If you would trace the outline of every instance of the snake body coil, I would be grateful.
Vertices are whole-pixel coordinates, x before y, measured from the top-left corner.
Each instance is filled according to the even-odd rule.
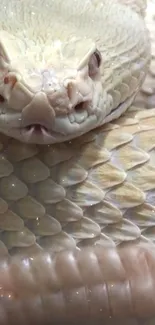
[[[148,33],[144,23],[145,1],[127,0],[88,0],[81,6],[82,0],[70,1],[55,1],[13,0],[6,4],[6,0],[1,0],[0,63],[0,110],[0,264],[0,325],[37,324],[74,324],[78,322],[92,324],[121,325],[128,321],[129,325],[148,325],[154,315],[155,306],[154,295],[155,252],[154,244],[155,220],[155,168],[154,164],[155,134],[155,108],[146,111],[131,105],[143,81],[149,65],[150,57],[150,47]],[[147,96],[150,91],[146,88],[136,99],[137,103],[146,100],[149,108],[151,101]],[[154,79],[151,68],[148,77]]]

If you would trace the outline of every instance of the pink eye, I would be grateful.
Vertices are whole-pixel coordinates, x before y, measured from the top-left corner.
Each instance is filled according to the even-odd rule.
[[[12,88],[13,88],[17,81],[17,80],[16,76],[10,73],[9,75],[4,78],[4,84],[9,84],[9,82],[12,86]]]
[[[94,53],[94,55],[96,59],[98,67],[100,67],[102,59],[101,54],[97,49]]]
[[[6,77],[4,79],[4,84],[8,84],[9,83],[9,79],[10,78]]]
[[[92,55],[89,61],[88,67],[89,71],[89,76],[91,77],[95,77],[95,75],[99,72],[99,68],[101,64],[102,60],[101,54],[97,49]]]

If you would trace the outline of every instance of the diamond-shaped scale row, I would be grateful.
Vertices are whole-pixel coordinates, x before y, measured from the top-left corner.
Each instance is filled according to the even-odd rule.
[[[154,240],[155,224],[155,150],[155,109],[142,111],[132,107],[126,114],[117,120],[68,143],[42,147],[23,144],[15,140],[1,136],[0,155],[0,254],[10,254],[35,252],[46,248],[56,252],[67,248],[73,249],[87,245],[114,245],[133,240]]]

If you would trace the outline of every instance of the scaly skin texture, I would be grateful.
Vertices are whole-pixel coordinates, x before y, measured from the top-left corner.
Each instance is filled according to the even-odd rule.
[[[155,25],[154,21],[155,13],[155,3],[151,1],[148,1],[147,14],[145,20],[148,28],[150,32],[151,45],[151,49],[152,55],[150,67],[145,80],[142,86],[141,90],[136,97],[135,104],[135,105],[145,109],[148,108],[154,108],[155,104],[155,80],[154,82],[155,74]]]
[[[0,187],[0,216],[1,240],[0,244],[1,258],[0,270],[1,288],[1,303],[2,313],[0,320],[0,324],[23,324],[23,320],[28,324],[50,324],[49,319],[53,319],[52,324],[63,324],[63,320],[69,321],[73,324],[80,321],[92,321],[111,325],[109,317],[116,319],[120,317],[119,325],[124,323],[124,318],[133,318],[129,324],[141,324],[139,318],[150,317],[154,315],[155,302],[154,297],[155,248],[154,244],[155,218],[155,172],[154,159],[155,137],[155,109],[142,111],[132,106],[127,113],[119,119],[80,138],[68,143],[44,147],[25,145],[4,136],[1,140],[0,168],[1,172]],[[13,311],[10,317],[10,307]]]
[[[0,143],[0,292],[0,325],[60,324],[123,325],[154,325],[155,301],[154,297],[155,285],[155,248],[154,244],[155,214],[155,174],[154,159],[155,137],[155,109],[143,110],[139,107],[132,106],[122,117],[71,141],[63,143],[42,146],[36,144],[32,145],[20,142],[8,136],[1,134]],[[132,1],[134,10],[140,11],[142,2]],[[150,104],[148,99],[148,108]]]
[[[1,111],[0,118],[0,131],[21,141],[42,144],[50,144],[72,139],[81,135],[120,116],[130,106],[144,79],[150,60],[150,44],[143,17],[146,1],[90,0],[86,1],[84,7],[82,0],[76,0],[72,3],[68,0],[53,0],[44,2],[40,0],[11,1],[3,0],[1,4],[0,23],[0,67],[1,71],[0,82],[0,93],[4,101],[0,107]],[[40,132],[37,132],[36,124],[40,124]]]

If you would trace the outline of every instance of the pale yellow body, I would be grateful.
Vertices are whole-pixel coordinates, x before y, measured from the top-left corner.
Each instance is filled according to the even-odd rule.
[[[21,74],[20,81],[15,83],[14,87],[9,89],[8,84],[2,83],[10,96],[8,100],[8,106],[15,105],[9,115],[10,125],[7,120],[7,109],[2,116],[7,126],[8,137],[1,135],[0,178],[0,219],[1,239],[8,251],[23,247],[51,247],[52,251],[56,251],[101,242],[104,246],[108,241],[118,244],[124,241],[133,240],[145,236],[145,217],[139,220],[142,211],[146,211],[148,218],[147,225],[154,226],[154,186],[155,169],[153,162],[154,121],[153,117],[154,111],[136,113],[136,117],[128,118],[128,114],[110,124],[104,122],[113,119],[122,114],[121,108],[106,116],[102,127],[93,129],[89,134],[86,128],[83,136],[64,143],[41,146],[23,143],[11,138],[13,120],[15,124],[16,113],[21,111],[12,96],[16,95],[17,102],[23,106],[24,101],[19,95],[19,87],[34,94],[32,100],[34,104],[29,111],[34,116],[37,109],[35,105],[35,95],[39,106],[45,116],[43,101],[39,105],[39,99],[43,94],[43,89],[37,91],[26,81],[25,76],[31,76],[26,64],[32,64],[36,70],[39,64],[43,65],[49,61],[43,60],[44,55],[39,56],[35,49],[30,42],[32,38],[39,47],[45,39],[44,51],[49,53],[48,43],[52,39],[61,38],[63,47],[66,40],[70,39],[63,58],[55,54],[50,58],[59,64],[64,74],[61,63],[65,65],[78,66],[77,61],[82,61],[84,52],[87,53],[92,39],[101,52],[103,59],[101,68],[102,82],[101,93],[111,97],[114,109],[122,102],[125,111],[139,89],[149,62],[149,49],[148,34],[143,19],[145,1],[139,2],[132,1],[131,8],[127,0],[124,5],[123,1],[87,1],[84,7],[80,6],[82,0],[75,1],[75,6],[69,7],[71,1],[51,1],[40,11],[41,0],[39,0],[37,8],[35,1],[31,1],[31,5],[27,8],[28,0],[17,5],[16,1],[10,2],[6,10],[3,5],[2,28],[1,34],[10,33],[7,38],[3,38],[1,45],[10,58],[10,68],[13,72],[14,62],[18,64],[17,71]],[[85,48],[78,42],[70,42],[71,33],[82,39],[82,33],[91,39],[85,41]],[[14,47],[22,44],[23,32],[27,43],[26,62],[24,55],[23,48]],[[50,14],[50,9],[53,15],[51,25],[46,26],[45,14]],[[104,97],[105,103],[99,109],[107,114],[108,97]],[[74,43],[77,52],[75,56],[69,50]],[[93,10],[95,10],[94,20],[91,24],[86,19],[93,17]],[[11,18],[17,16],[12,29]],[[10,21],[6,21],[5,13],[10,15]],[[25,25],[20,29],[21,18]],[[98,26],[98,30],[93,29],[91,25]],[[44,90],[44,97],[50,93]],[[20,141],[23,134],[19,131]],[[140,117],[146,114],[146,120]],[[40,23],[36,29],[37,19]],[[116,28],[112,25],[117,21]],[[81,68],[86,63],[80,63]],[[71,18],[67,24],[67,17]],[[80,78],[81,85],[85,86]],[[13,41],[8,38],[15,37]],[[5,101],[2,105],[4,111]]]
[[[103,125],[67,142],[42,145],[25,143],[18,141],[19,133],[15,135],[16,139],[9,135],[12,118],[7,130],[4,123],[0,139],[0,297],[0,325],[59,324],[83,324],[128,325],[154,325],[155,302],[154,298],[155,250],[154,246],[155,226],[155,108],[142,110],[141,106],[153,107],[154,91],[154,48],[152,47],[153,58],[143,91],[136,99],[137,106],[132,105],[126,113],[117,119],[115,114],[109,124],[105,117]],[[109,46],[103,66],[102,91],[109,89],[115,108],[132,89],[135,95],[140,86],[149,62],[149,45],[142,17],[144,15],[145,1],[132,0],[108,1],[103,1],[104,8],[115,8],[115,15],[110,22],[119,21],[120,31],[124,19],[131,16],[133,25],[127,20],[127,28],[131,27],[130,34],[122,31],[129,42],[123,43],[119,33],[114,34],[118,37],[111,39],[110,26],[104,21],[106,32],[103,36]],[[29,84],[27,69],[21,77],[18,90],[26,89],[24,94],[35,94],[33,86]],[[22,113],[20,92],[12,92],[7,88],[6,94],[15,95],[12,116]],[[76,7],[80,0],[71,7],[71,19],[80,12]],[[60,2],[55,2],[55,21],[62,27],[61,21],[56,20]],[[129,60],[123,67],[122,55],[124,49],[128,55]],[[34,100],[29,112],[34,112],[41,97],[36,102],[33,95]],[[83,28],[88,26],[87,20],[83,20],[78,31]],[[93,0],[93,7],[100,6],[101,2]],[[133,70],[138,61],[142,69]],[[110,55],[113,51],[115,58],[113,66]],[[132,8],[125,7],[120,3],[132,4]],[[68,25],[66,24],[60,35],[65,34]],[[87,28],[88,33],[93,36],[93,29]],[[66,8],[70,1],[62,2]],[[134,51],[134,43],[140,51]],[[34,65],[38,66],[38,61],[32,60]],[[12,32],[7,21],[5,25]],[[54,29],[50,35],[54,36],[56,31]],[[109,14],[104,9],[104,17]],[[155,34],[151,34],[153,44]],[[27,1],[22,2],[25,8]],[[26,15],[23,21],[28,22]],[[65,19],[65,9],[62,10]],[[154,26],[148,26],[152,31]],[[37,116],[32,114],[34,120]],[[24,141],[21,134],[20,140]],[[45,19],[42,24],[46,24]]]

